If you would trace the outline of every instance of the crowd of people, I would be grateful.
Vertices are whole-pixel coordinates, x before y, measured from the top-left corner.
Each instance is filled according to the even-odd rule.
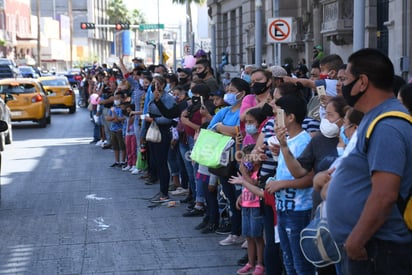
[[[325,55],[320,45],[313,49],[316,57],[308,69],[303,61],[292,72],[289,67],[273,66],[265,69],[248,66],[235,78],[226,72],[221,83],[216,78],[207,55],[198,54],[193,68],[183,67],[172,73],[163,65],[146,67],[141,59],[133,58],[134,68],[128,71],[121,56],[119,64],[110,70],[95,67],[88,72],[81,85],[89,103],[90,117],[93,124],[93,143],[105,149],[111,148],[114,153],[114,162],[108,166],[139,175],[147,185],[159,184],[159,193],[151,199],[151,203],[164,203],[183,195],[181,202],[189,204],[182,217],[203,217],[195,228],[205,234],[214,232],[228,235],[218,243],[223,246],[238,245],[247,248],[247,254],[238,262],[242,266],[236,274],[412,274],[412,235],[401,218],[400,211],[396,206],[398,195],[406,199],[412,184],[412,170],[407,168],[412,158],[412,127],[408,122],[397,118],[389,118],[379,122],[365,152],[365,133],[372,120],[381,113],[394,110],[410,114],[412,110],[412,84],[407,84],[395,76],[392,63],[385,55],[374,49],[363,49],[351,55],[346,65],[338,54]],[[327,201],[327,214],[330,230],[343,255],[339,263],[317,268],[303,255],[300,245],[300,233],[310,222],[318,205]],[[190,154],[202,129],[212,130],[234,140],[233,151],[242,152],[241,158],[231,158],[224,172],[192,161]],[[227,201],[229,221],[222,216],[219,203],[222,199]],[[157,139],[148,138],[149,130],[157,133]]]

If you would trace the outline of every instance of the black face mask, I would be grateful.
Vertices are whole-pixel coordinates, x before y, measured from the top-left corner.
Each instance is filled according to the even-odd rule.
[[[257,95],[263,94],[269,87],[265,86],[267,85],[267,82],[262,83],[260,82],[255,82],[251,87],[251,92]]]
[[[261,109],[262,114],[267,117],[273,116],[274,115],[273,111],[273,107],[267,103],[265,103]]]
[[[183,84],[187,82],[188,78],[186,77],[184,78],[179,78],[179,83]]]
[[[342,94],[348,105],[349,105],[352,107],[354,106],[359,99],[363,96],[364,92],[361,92],[354,96],[351,95],[351,90],[352,92],[353,87],[359,79],[360,78],[356,78],[356,79],[347,85],[343,85],[342,88]]]
[[[192,96],[191,101],[192,99],[192,104],[195,105],[199,104],[201,101],[200,96]]]
[[[204,79],[206,77],[207,73],[206,69],[202,71],[203,72],[197,73],[197,74],[200,79]]]

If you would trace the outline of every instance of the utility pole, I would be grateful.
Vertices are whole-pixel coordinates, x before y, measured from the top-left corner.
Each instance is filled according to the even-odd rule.
[[[37,16],[37,66],[41,68],[41,39],[40,34],[41,36],[40,21],[40,0],[37,0],[36,10]]]
[[[262,0],[256,0],[255,5],[255,64],[258,69],[262,66],[262,31],[263,33],[262,26]]]
[[[68,12],[70,24],[70,57],[69,68],[72,68],[73,66],[73,23],[72,6],[72,0],[68,0]]]

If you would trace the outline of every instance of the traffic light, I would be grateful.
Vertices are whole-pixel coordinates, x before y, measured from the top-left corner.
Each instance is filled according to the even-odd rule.
[[[95,29],[95,23],[83,22],[80,23],[80,27],[82,30],[91,29]]]
[[[116,24],[115,25],[115,29],[119,31],[122,30],[126,30],[130,29],[130,25],[126,23],[118,23]]]

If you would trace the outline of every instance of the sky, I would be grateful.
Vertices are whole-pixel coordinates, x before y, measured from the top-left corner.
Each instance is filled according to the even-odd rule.
[[[185,7],[186,6],[172,3],[172,0],[122,0],[130,10],[135,9],[135,8],[144,13],[147,23],[158,23],[158,7],[157,2],[159,2],[159,11],[160,17],[159,24],[169,24],[177,26],[181,24],[185,24],[186,20],[185,11]]]

